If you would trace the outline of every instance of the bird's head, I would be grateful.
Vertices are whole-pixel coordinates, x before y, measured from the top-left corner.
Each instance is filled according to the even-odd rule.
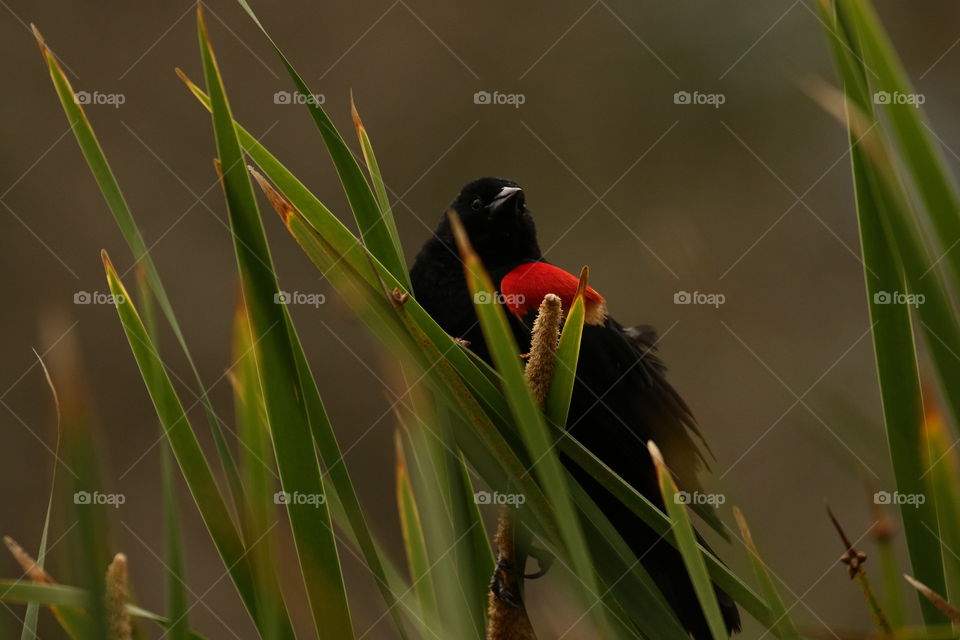
[[[473,181],[464,186],[449,208],[457,213],[467,233],[474,248],[488,268],[537,259],[541,257],[532,216],[526,206],[525,193],[515,182],[499,178],[485,177]],[[444,216],[437,234],[443,238],[450,237],[448,218]]]

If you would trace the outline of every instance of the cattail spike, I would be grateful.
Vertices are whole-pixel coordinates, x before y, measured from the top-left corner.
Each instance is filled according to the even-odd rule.
[[[538,404],[543,405],[549,390],[556,358],[556,352],[560,335],[559,329],[562,316],[561,299],[556,295],[547,293],[540,305],[538,314],[532,330],[531,349],[525,370],[525,377]]]
[[[109,640],[132,640],[132,623],[127,607],[129,599],[127,560],[124,554],[118,552],[108,568],[106,575],[106,602],[109,630]]]

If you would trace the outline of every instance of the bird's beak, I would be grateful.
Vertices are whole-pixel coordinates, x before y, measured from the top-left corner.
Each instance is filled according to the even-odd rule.
[[[521,187],[503,187],[496,197],[493,200],[490,205],[490,209],[492,213],[506,212],[512,210],[516,213],[520,207],[515,206],[518,199],[518,195],[523,193]]]

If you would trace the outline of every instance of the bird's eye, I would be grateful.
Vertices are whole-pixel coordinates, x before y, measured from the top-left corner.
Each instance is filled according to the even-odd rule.
[[[482,203],[480,199],[478,198],[473,201],[471,206],[474,211],[478,211],[482,208]]]

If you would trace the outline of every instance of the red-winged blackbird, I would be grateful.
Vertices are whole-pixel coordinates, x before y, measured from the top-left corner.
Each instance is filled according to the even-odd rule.
[[[656,334],[647,326],[624,328],[607,314],[605,299],[591,288],[586,295],[587,315],[567,431],[651,501],[663,508],[654,468],[645,443],[651,439],[660,446],[681,487],[699,489],[695,475],[705,461],[693,437],[701,438],[689,408],[665,378],[665,367],[656,354]],[[578,278],[544,260],[537,239],[533,218],[525,204],[525,194],[515,182],[496,178],[481,178],[466,185],[447,210],[455,210],[498,290],[497,300],[511,312],[507,314],[521,352],[529,350],[531,322],[545,293],[559,294],[565,310],[570,308]],[[698,640],[712,637],[679,554],[638,517],[572,461],[561,456],[565,466],[609,518],[658,585],[686,629]],[[410,273],[416,299],[450,335],[469,341],[470,349],[489,362],[490,357],[481,332],[448,219],[445,213],[433,235],[423,246]],[[728,631],[739,631],[740,621],[737,607],[728,594],[715,587]]]

